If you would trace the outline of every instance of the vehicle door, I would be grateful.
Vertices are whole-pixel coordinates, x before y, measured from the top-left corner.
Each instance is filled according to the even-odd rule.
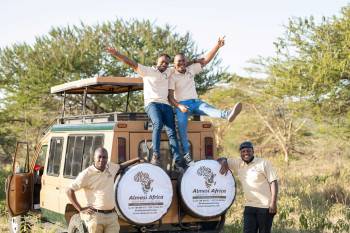
[[[61,188],[62,177],[61,170],[62,158],[64,142],[64,137],[60,136],[53,136],[50,140],[49,149],[48,147],[49,152],[47,157],[43,175],[41,179],[40,204],[42,211],[51,211],[59,213],[59,198],[61,194]]]
[[[33,199],[33,174],[29,168],[29,147],[27,142],[18,142],[17,144],[12,166],[12,174],[7,178],[6,183],[6,201],[9,214],[13,217],[24,214],[31,210]]]

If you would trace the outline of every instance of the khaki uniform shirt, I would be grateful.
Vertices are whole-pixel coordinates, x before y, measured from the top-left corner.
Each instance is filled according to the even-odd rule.
[[[269,183],[278,179],[277,175],[274,169],[269,162],[261,158],[254,157],[253,161],[248,164],[241,159],[228,159],[228,163],[229,167],[233,172],[237,174],[242,185],[245,199],[245,206],[248,206],[262,208],[268,208],[271,201],[271,192]]]
[[[157,68],[158,67],[149,67],[138,64],[138,66],[136,72],[143,77],[144,91],[144,104],[146,107],[149,103],[154,102],[166,104],[170,105],[168,101],[168,82],[171,71],[170,69],[165,70],[164,72],[160,72]]]
[[[101,172],[92,165],[87,168],[81,172],[71,184],[70,188],[76,191],[83,188],[86,197],[88,206],[91,206],[96,209],[101,210],[110,210],[115,208],[114,202],[114,179],[120,167],[118,164],[107,163],[105,171]]]
[[[174,90],[174,96],[177,101],[181,101],[191,99],[198,99],[198,96],[196,90],[194,76],[202,71],[202,67],[200,63],[194,63],[186,68],[186,72],[183,74],[175,70],[174,71],[170,77],[169,82],[169,89]]]

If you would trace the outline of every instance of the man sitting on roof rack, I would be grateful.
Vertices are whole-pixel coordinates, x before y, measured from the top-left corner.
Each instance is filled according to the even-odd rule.
[[[160,167],[160,143],[161,131],[164,125],[168,136],[171,152],[175,161],[175,168],[180,169],[183,167],[183,159],[179,152],[178,140],[176,135],[175,122],[173,110],[168,101],[168,80],[171,72],[168,68],[170,60],[170,56],[166,54],[162,54],[158,57],[156,66],[150,67],[139,64],[118,52],[116,49],[108,47],[107,51],[116,58],[132,68],[143,78],[144,88],[144,100],[145,110],[152,122],[153,126],[152,138],[153,150],[153,154],[151,159],[151,163]]]
[[[175,56],[174,61],[174,66],[175,70],[169,78],[169,102],[175,106],[178,123],[179,134],[184,154],[184,158],[187,163],[192,162],[192,157],[190,154],[190,149],[188,141],[187,128],[189,115],[204,115],[215,118],[221,118],[226,119],[231,123],[241,111],[242,107],[242,103],[237,103],[230,111],[217,109],[216,107],[212,106],[198,98],[194,79],[195,75],[201,72],[204,66],[208,64],[214,57],[218,51],[224,44],[224,37],[218,39],[218,41],[214,48],[208,52],[208,53],[204,58],[196,60],[193,65],[187,66],[186,57],[180,53]]]

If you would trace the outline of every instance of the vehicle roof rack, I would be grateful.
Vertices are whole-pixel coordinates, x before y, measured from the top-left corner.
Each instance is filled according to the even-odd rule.
[[[143,88],[143,82],[142,78],[138,77],[116,77],[108,76],[106,77],[96,77],[78,80],[70,82],[55,86],[51,87],[51,93],[54,94],[85,94],[83,93],[90,94],[116,94],[130,92],[144,89]]]

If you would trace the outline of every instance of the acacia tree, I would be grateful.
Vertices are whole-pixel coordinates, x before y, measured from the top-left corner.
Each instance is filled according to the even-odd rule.
[[[104,49],[109,45],[117,48],[123,53],[140,63],[146,65],[154,65],[159,54],[166,53],[172,56],[181,51],[191,59],[201,54],[196,48],[195,44],[188,33],[181,35],[177,33],[169,26],[160,27],[153,24],[149,21],[141,21],[133,20],[128,22],[118,19],[114,21],[92,26],[84,25],[52,28],[47,35],[37,37],[33,44],[21,43],[0,49],[0,90],[2,94],[0,116],[1,120],[0,135],[0,141],[5,142],[0,152],[4,154],[8,140],[4,137],[23,137],[23,128],[27,129],[33,142],[40,136],[40,128],[45,127],[58,113],[60,106],[58,98],[49,95],[51,86],[61,84],[65,82],[97,76],[134,76],[133,71],[107,54]],[[109,97],[101,96],[89,97],[87,104],[90,112],[113,111],[119,111],[124,110],[125,95]],[[197,88],[201,92],[211,87],[222,78],[219,65],[220,61],[217,59],[202,73],[196,77]],[[132,95],[130,107],[134,112],[142,109],[143,102],[142,93],[136,93]],[[70,97],[68,103],[73,110],[79,105],[81,97]],[[210,71],[215,67],[217,72]]]
[[[349,112],[350,106],[350,64],[349,60],[350,54],[350,6],[343,8],[339,17],[323,18],[321,23],[316,23],[314,17],[304,18],[298,18],[290,19],[285,32],[275,43],[276,49],[276,56],[265,59],[259,59],[257,63],[263,65],[268,75],[268,79],[270,83],[268,91],[270,94],[281,97],[292,97],[299,101],[307,103],[317,114],[335,116],[344,116]]]

